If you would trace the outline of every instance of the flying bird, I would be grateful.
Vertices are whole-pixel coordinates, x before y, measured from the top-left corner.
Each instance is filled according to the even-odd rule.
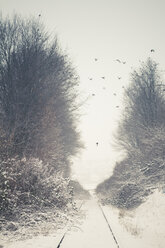
[[[95,61],[98,61],[97,57],[96,59],[95,57]]]
[[[118,77],[119,81],[121,78],[122,77]]]
[[[155,50],[153,49],[149,50],[152,52],[155,52]]]
[[[97,147],[98,146],[98,142],[96,142]]]
[[[118,59],[115,60],[120,63],[122,62]]]
[[[104,75],[103,77],[100,78],[105,79]]]
[[[89,78],[89,80],[92,80],[94,78]]]
[[[40,17],[41,17],[41,14],[37,15]]]
[[[95,94],[92,94],[92,96],[95,96]]]
[[[116,93],[112,94],[115,96],[116,96]]]

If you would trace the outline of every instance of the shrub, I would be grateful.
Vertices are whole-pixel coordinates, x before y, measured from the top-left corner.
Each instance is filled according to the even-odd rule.
[[[24,159],[20,160],[17,158],[10,159],[1,162],[0,175],[0,213],[11,214],[14,208],[23,206],[32,207],[36,209],[41,209],[45,207],[56,207],[62,209],[67,208],[72,202],[72,190],[69,184],[69,179],[62,177],[61,173],[54,172],[49,165],[50,164],[45,164],[41,161],[33,158],[28,160]]]

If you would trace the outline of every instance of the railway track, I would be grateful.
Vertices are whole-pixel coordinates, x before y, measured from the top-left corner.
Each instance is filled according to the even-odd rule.
[[[106,222],[110,231],[117,246],[117,248],[120,248],[119,244],[114,234],[114,232],[113,232],[111,227],[106,216],[104,211],[103,210],[103,209],[99,203],[98,204],[98,205]]]
[[[111,234],[113,238],[117,248],[120,248],[119,244],[115,235],[109,222],[103,209],[100,203],[98,201],[97,204],[99,208],[106,223]],[[60,248],[62,243],[64,240],[66,236],[66,235],[70,229],[70,228],[71,227],[67,228],[62,237],[57,247],[55,248]],[[81,209],[81,208],[84,203],[84,202],[85,201],[81,202],[79,209]]]
[[[71,226],[67,228],[62,237],[60,240],[59,244],[58,244],[57,248],[61,248],[60,247],[65,237],[68,232],[68,231],[71,227]],[[80,210],[84,202],[85,201],[82,201],[78,209]]]

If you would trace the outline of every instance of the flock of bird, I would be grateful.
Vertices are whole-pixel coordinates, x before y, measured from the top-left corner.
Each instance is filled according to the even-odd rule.
[[[119,59],[114,60],[119,63],[126,64],[126,61],[122,61]],[[104,80],[107,78],[104,76],[99,77],[103,80]],[[94,60],[96,63],[99,59],[98,58],[94,58]],[[120,80],[123,78],[120,76],[117,77],[119,81]],[[91,81],[94,79],[91,77],[87,78]],[[107,88],[103,87],[103,91],[104,90]],[[116,96],[116,93],[112,94],[115,96]],[[93,96],[95,96],[94,92],[92,95]],[[116,108],[119,108],[119,106],[116,106]],[[124,88],[124,86],[121,87]]]
[[[126,61],[123,61],[119,59],[115,59],[115,61],[121,64],[125,65],[126,63]],[[153,53],[156,51],[153,49],[151,49],[150,52]],[[123,78],[120,76],[117,77],[119,81],[120,80]],[[94,58],[94,61],[97,62],[98,60],[98,58]],[[94,79],[91,77],[89,77],[89,80],[91,81]],[[105,80],[105,76],[102,76],[101,79]],[[96,142],[96,146],[100,145],[98,144],[100,143]],[[115,93],[112,94],[115,96],[117,96],[117,94]],[[116,108],[119,108],[119,105],[117,105]],[[95,96],[94,92],[92,95],[93,96]],[[104,90],[107,88],[103,87]],[[121,87],[124,88],[124,86]]]
[[[126,61],[123,61],[119,59],[115,59],[115,61],[121,64],[125,65],[126,63]],[[150,50],[151,54],[152,53],[156,51],[153,49]],[[121,80],[123,78],[120,76],[118,76],[118,80]],[[98,58],[94,58],[94,61],[97,62],[98,60]],[[102,76],[101,79],[105,80],[105,76]],[[91,81],[94,79],[91,77],[88,79]],[[40,19],[41,15],[41,14],[39,14],[38,16]],[[98,144],[100,143],[96,142],[96,146],[98,146]],[[116,108],[119,108],[119,105],[117,105]],[[112,94],[115,96],[116,96],[116,93]],[[95,96],[94,92],[92,95],[93,96]],[[107,88],[103,87],[104,90]],[[124,86],[121,87],[124,88]]]
[[[123,61],[119,59],[116,59],[115,61],[124,65],[126,64],[126,61]],[[107,78],[105,76],[101,76],[100,79],[104,80]],[[94,60],[96,63],[99,59],[98,58],[94,58]],[[122,77],[120,76],[116,77],[119,79],[117,80],[121,80]],[[94,79],[91,77],[87,78],[91,81]],[[96,146],[100,145],[99,144],[99,142],[96,142]],[[95,95],[95,93],[92,93],[93,98]],[[118,94],[115,93],[112,95],[116,96]],[[107,87],[103,87],[103,90],[107,89],[105,88]],[[119,105],[117,105],[116,108],[119,108]],[[124,88],[124,86],[121,87]]]

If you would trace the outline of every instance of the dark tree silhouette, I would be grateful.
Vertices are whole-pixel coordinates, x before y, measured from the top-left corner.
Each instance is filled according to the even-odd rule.
[[[44,160],[58,161],[58,164],[66,164],[69,157],[77,152],[80,146],[79,135],[76,129],[77,90],[76,89],[79,79],[67,54],[64,54],[59,45],[57,37],[52,37],[46,32],[44,27],[40,20],[36,19],[23,19],[16,15],[12,19],[0,17],[0,118],[1,138],[0,147],[1,157],[11,157],[15,156],[24,157],[35,157]]]
[[[158,66],[154,61],[149,58],[146,63],[143,63],[141,68],[137,71],[135,70],[131,75],[131,82],[129,86],[125,90],[125,99],[124,97],[125,104],[125,108],[122,119],[120,121],[116,140],[119,146],[123,147],[128,153],[133,151],[129,148],[134,147],[138,147],[143,149],[140,141],[143,136],[146,129],[149,128],[165,125],[165,102],[163,88],[163,84],[159,75]]]

